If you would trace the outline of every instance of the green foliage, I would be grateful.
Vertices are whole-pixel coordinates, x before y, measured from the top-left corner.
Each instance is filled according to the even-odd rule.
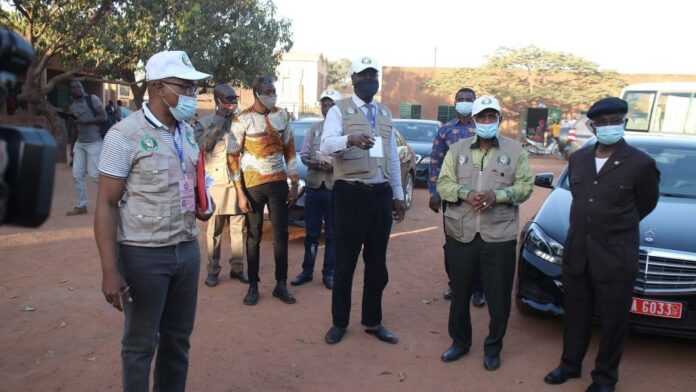
[[[343,58],[336,61],[332,61],[328,63],[327,81],[328,85],[338,90],[343,90],[350,86],[350,76],[351,60]]]
[[[568,53],[548,51],[532,46],[519,49],[502,48],[497,50],[482,67],[441,71],[432,79],[425,83],[425,87],[439,93],[448,95],[465,86],[474,88],[479,95],[487,94],[494,95],[500,99],[508,115],[517,115],[523,109],[532,105],[541,100],[547,105],[559,107],[566,110],[589,105],[601,97],[618,94],[625,83],[616,72],[600,71],[597,65],[582,58]]]

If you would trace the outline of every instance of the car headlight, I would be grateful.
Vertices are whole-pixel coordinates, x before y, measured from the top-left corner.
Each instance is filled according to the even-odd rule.
[[[524,244],[525,248],[540,258],[548,262],[559,265],[562,264],[564,249],[563,245],[549,237],[538,225],[533,223],[529,227]]]
[[[419,163],[423,157],[421,155],[417,154],[415,154],[415,159],[416,163]]]

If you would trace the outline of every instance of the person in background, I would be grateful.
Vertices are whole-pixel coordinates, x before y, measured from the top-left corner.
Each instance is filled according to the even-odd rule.
[[[225,226],[229,227],[230,250],[231,254],[229,258],[230,270],[229,277],[245,283],[249,282],[244,270],[245,240],[246,242],[245,218],[238,206],[236,191],[228,166],[228,158],[231,142],[231,124],[237,113],[237,106],[238,98],[234,89],[229,84],[218,84],[213,91],[214,100],[216,107],[215,113],[202,117],[197,123],[197,128],[193,133],[201,135],[197,138],[199,146],[205,152],[205,165],[206,173],[212,177],[214,182],[210,190],[211,196],[216,206],[213,216],[209,221],[206,233],[206,240],[208,257],[207,276],[205,284],[210,287],[215,287],[219,280],[222,237]]]
[[[121,100],[117,100],[117,110],[119,111],[121,119],[125,119],[127,117],[131,114],[131,110],[125,106]]]
[[[455,104],[456,117],[441,127],[433,141],[433,145],[431,155],[428,189],[430,193],[429,207],[437,214],[442,206],[444,214],[446,207],[436,189],[436,184],[441,168],[443,159],[449,150],[450,146],[462,139],[472,136],[475,127],[471,114],[472,105],[476,97],[475,90],[465,87],[457,91],[454,98]],[[474,282],[472,297],[472,304],[477,307],[481,307],[485,305],[485,295],[484,295],[480,276],[476,276]],[[447,300],[451,300],[452,294],[450,286],[451,279],[449,276],[449,269],[447,261],[445,260],[445,270],[448,276],[448,287],[443,296]]]
[[[306,133],[301,151],[301,159],[308,169],[308,173],[306,178],[304,215],[306,228],[304,260],[302,266],[302,271],[290,284],[297,286],[312,281],[314,268],[322,227],[324,225],[326,247],[325,248],[323,270],[323,283],[328,290],[333,288],[334,275],[335,253],[333,194],[333,167],[331,157],[320,153],[320,145],[324,121],[318,121]],[[326,90],[321,95],[319,100],[321,107],[322,116],[325,118],[329,110],[342,97],[336,90]]]
[[[272,295],[287,304],[294,304],[296,300],[287,289],[288,261],[288,203],[297,199],[299,178],[296,161],[296,154],[292,129],[289,124],[289,114],[284,110],[276,106],[277,96],[273,78],[268,76],[256,77],[252,85],[254,104],[242,112],[232,123],[232,144],[230,151],[229,168],[236,187],[239,207],[242,213],[247,213],[247,253],[249,288],[243,302],[247,305],[256,305],[259,300],[259,279],[260,245],[262,237],[265,208],[267,205],[272,224],[276,283]]]
[[[80,81],[75,80],[70,83],[70,89],[72,100],[69,110],[71,117],[76,128],[76,140],[73,146],[72,170],[77,198],[73,209],[67,212],[66,216],[73,216],[87,214],[88,198],[86,180],[87,174],[96,183],[98,176],[98,167],[102,144],[102,139],[100,127],[107,119],[107,115],[98,96],[86,94],[83,85]]]

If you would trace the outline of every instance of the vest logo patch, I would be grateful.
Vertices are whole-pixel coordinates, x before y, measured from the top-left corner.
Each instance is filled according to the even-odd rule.
[[[384,109],[382,109],[381,112],[382,115],[386,117],[387,115],[387,111]]]
[[[459,163],[460,165],[464,165],[464,164],[468,163],[469,159],[468,155],[461,155],[463,156],[459,156]]]
[[[157,151],[159,147],[157,142],[153,137],[149,136],[144,136],[140,141],[140,147],[142,151],[148,152]]]
[[[353,108],[349,108],[346,110],[347,114],[352,115],[356,113],[356,112]]]
[[[510,161],[510,157],[506,155],[500,155],[498,158],[498,163],[502,165],[509,165],[511,160]]]

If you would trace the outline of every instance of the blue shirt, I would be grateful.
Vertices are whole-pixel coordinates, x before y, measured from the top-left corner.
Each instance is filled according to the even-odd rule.
[[[449,147],[460,140],[472,136],[475,125],[472,118],[468,117],[465,121],[461,121],[458,117],[453,119],[441,127],[433,141],[433,145],[431,153],[429,178],[428,181],[428,189],[431,195],[436,194],[436,184],[445,156],[449,150]]]

